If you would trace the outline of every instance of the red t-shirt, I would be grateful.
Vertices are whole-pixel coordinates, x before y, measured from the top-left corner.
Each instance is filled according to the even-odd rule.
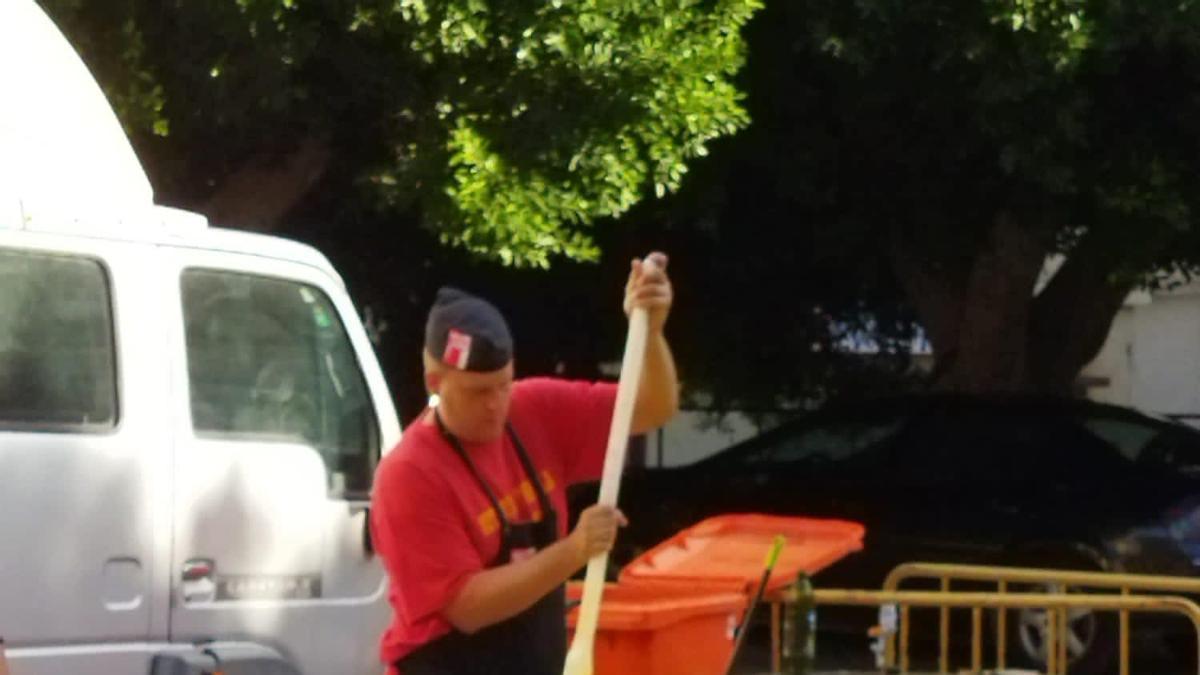
[[[394,616],[381,641],[381,659],[389,665],[452,629],[441,613],[471,576],[484,568],[498,555],[500,544],[499,519],[478,482],[435,425],[419,420],[406,429],[399,444],[380,462],[375,477],[371,515],[374,543],[390,578],[389,598]],[[509,420],[524,445],[557,512],[560,537],[566,534],[567,519],[566,485],[600,479],[616,393],[616,384],[579,382],[540,378],[517,381],[512,388]],[[542,516],[535,489],[528,479],[507,433],[502,439],[486,444],[462,443],[513,523],[536,521]]]

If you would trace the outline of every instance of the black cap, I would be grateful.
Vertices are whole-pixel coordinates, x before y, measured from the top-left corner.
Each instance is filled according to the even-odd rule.
[[[512,360],[513,352],[512,338],[505,319],[496,307],[484,300],[454,288],[444,287],[438,291],[426,323],[425,348],[430,354],[452,368],[477,372],[489,372],[502,369]]]

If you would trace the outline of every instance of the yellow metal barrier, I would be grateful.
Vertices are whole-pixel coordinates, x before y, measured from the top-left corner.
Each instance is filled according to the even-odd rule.
[[[1031,593],[1003,593],[936,591],[893,591],[818,589],[813,592],[816,605],[884,606],[897,604],[904,610],[913,607],[936,607],[947,613],[951,608],[972,608],[975,628],[972,638],[973,672],[982,671],[981,628],[982,609],[1041,609],[1053,614],[1059,623],[1071,609],[1148,613],[1171,613],[1185,616],[1191,621],[1197,637],[1197,672],[1200,673],[1200,605],[1184,597],[1162,595]],[[1054,656],[1047,670],[1052,675],[1066,673],[1068,665],[1058,635],[1061,628],[1052,621],[1047,653]],[[908,672],[909,664],[907,639],[902,639],[900,672]],[[941,672],[949,672],[948,652],[944,642],[940,650],[939,665]],[[908,633],[903,618],[900,628],[905,637]]]
[[[897,591],[902,583],[917,579],[940,581],[943,591],[949,590],[952,581],[966,581],[996,583],[998,594],[1007,594],[1010,584],[1025,584],[1055,588],[1056,594],[1064,593],[1071,588],[1105,589],[1120,593],[1120,597],[1130,597],[1131,592],[1200,595],[1200,578],[1027,568],[954,565],[918,562],[900,565],[889,574],[884,584],[884,591]],[[1067,648],[1067,612],[1061,609],[1047,614],[1047,666],[1050,673],[1065,672],[1069,659]],[[1119,654],[1121,675],[1129,675],[1129,612],[1134,610],[1119,610]],[[997,668],[1006,668],[1006,613],[999,610],[997,620]],[[948,672],[944,659],[948,649],[948,618],[944,609],[941,615],[940,649],[943,656],[940,672]],[[885,652],[885,663],[892,668],[896,663],[895,636],[889,636]],[[900,642],[906,645],[908,633],[904,628],[908,615],[907,608],[902,608]]]

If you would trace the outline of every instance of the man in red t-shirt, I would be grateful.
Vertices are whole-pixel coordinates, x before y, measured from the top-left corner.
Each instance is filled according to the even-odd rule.
[[[486,301],[447,287],[439,292],[427,322],[424,353],[426,382],[432,405],[407,427],[399,444],[379,463],[371,512],[374,541],[389,576],[393,620],[381,639],[381,657],[393,675],[452,675],[483,674],[560,675],[566,648],[563,584],[593,556],[610,550],[624,517],[614,508],[594,506],[581,513],[576,528],[568,534],[565,489],[569,484],[600,479],[616,392],[616,385],[541,378],[513,381],[512,339],[502,315]],[[664,255],[658,253],[634,262],[625,291],[624,308],[644,307],[649,313],[649,336],[633,421],[635,435],[665,424],[678,409],[678,385],[673,359],[662,331],[673,299]]]

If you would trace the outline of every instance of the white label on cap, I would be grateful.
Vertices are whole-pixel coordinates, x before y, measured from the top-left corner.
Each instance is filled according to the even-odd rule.
[[[468,364],[472,342],[471,336],[453,329],[450,329],[445,350],[443,356],[443,361],[447,364],[459,370],[465,370]]]

